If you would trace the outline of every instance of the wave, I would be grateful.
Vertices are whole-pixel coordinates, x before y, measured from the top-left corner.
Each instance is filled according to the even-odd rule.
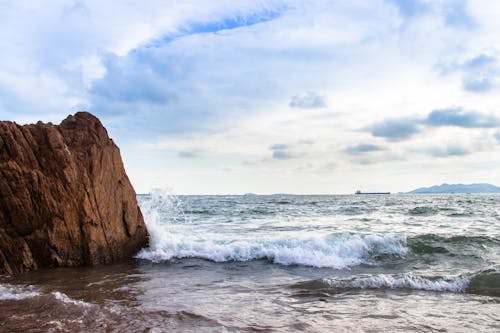
[[[440,211],[436,208],[427,206],[416,206],[415,208],[409,209],[408,214],[414,216],[429,216],[437,214]]]
[[[337,212],[341,214],[342,215],[359,215],[368,214],[374,212],[374,209],[364,206],[358,206],[350,205],[352,206],[348,206],[339,208]]]
[[[407,238],[407,245],[412,252],[416,254],[431,254],[438,253],[456,255],[468,248],[476,249],[479,251],[483,251],[489,247],[500,247],[500,239],[496,237],[482,236],[465,236],[461,235],[447,236],[432,234],[426,234]]]
[[[477,275],[473,276],[468,286],[467,291],[471,293],[500,297],[500,272],[492,269],[484,271]]]
[[[164,261],[176,258],[198,258],[211,260],[216,262],[233,261],[244,261],[266,259],[274,263],[289,265],[304,265],[318,267],[346,268],[364,263],[372,265],[377,257],[388,255],[404,256],[407,250],[404,244],[404,236],[394,235],[354,235],[345,233],[307,236],[285,234],[273,237],[263,237],[243,235],[234,236],[229,239],[227,235],[213,234],[196,235],[171,232],[166,224],[162,221],[161,212],[170,212],[169,216],[178,216],[181,205],[175,197],[171,198],[171,193],[157,190],[149,199],[141,202],[141,207],[151,236],[149,248],[141,250],[136,257],[156,262]]]
[[[158,262],[169,260],[175,258],[198,258],[210,260],[217,262],[234,261],[244,261],[265,259],[277,264],[290,265],[301,265],[317,267],[329,267],[339,269],[346,268],[362,264],[375,265],[378,261],[390,258],[404,258],[410,254],[418,256],[433,255],[445,255],[454,257],[458,255],[477,255],[481,252],[500,246],[500,240],[493,237],[482,237],[423,235],[412,237],[391,234],[383,235],[363,235],[344,233],[335,233],[323,235],[305,236],[296,235],[292,236],[285,234],[273,237],[261,237],[241,235],[229,237],[215,234],[191,235],[172,233],[163,225],[157,225],[147,224],[151,237],[150,247],[142,250],[137,254],[137,258]]]
[[[61,292],[57,291],[51,293],[54,298],[58,301],[68,304],[70,304],[85,307],[90,307],[93,305],[90,303],[88,303],[81,300],[76,300],[71,298],[65,294]]]
[[[428,242],[440,242],[452,244],[458,244],[462,245],[467,244],[495,244],[500,245],[500,238],[495,237],[483,236],[476,236],[454,235],[448,236],[444,235],[432,234],[425,234],[419,235],[414,237],[414,239]]]
[[[323,290],[336,291],[362,289],[406,289],[432,291],[461,292],[465,291],[471,279],[464,276],[454,278],[432,277],[419,276],[408,273],[397,275],[379,274],[372,276],[361,276],[345,279],[323,279],[300,282],[292,286],[294,288],[309,290]]]
[[[137,258],[158,262],[186,258],[200,258],[217,262],[234,261],[246,261],[264,259],[274,263],[286,265],[300,265],[341,269],[364,264],[375,265],[393,258],[403,258],[408,255],[425,256],[431,254],[453,256],[462,255],[469,256],[478,254],[500,246],[500,239],[486,236],[451,236],[427,234],[408,237],[403,234],[385,234],[381,235],[371,234],[331,233],[314,234],[294,233],[290,230],[263,237],[253,233],[218,233],[215,228],[211,232],[198,233],[193,229],[189,220],[179,221],[174,220],[182,217],[182,202],[169,192],[156,191],[146,200],[141,200],[141,207],[151,236],[150,247],[142,250],[137,254]]]
[[[393,275],[389,274],[363,275],[350,278],[343,278],[321,279],[298,282],[290,287],[315,294],[319,291],[334,292],[338,292],[362,289],[397,289],[418,290],[438,292],[467,293],[480,294],[490,296],[500,296],[500,273],[494,270],[489,270],[476,273],[472,273],[454,277],[430,276],[417,275],[412,273],[399,274]]]
[[[18,301],[33,298],[43,297],[48,302],[54,301],[84,307],[89,307],[93,304],[85,302],[81,300],[76,300],[59,291],[53,291],[49,293],[45,293],[31,285],[22,285],[0,284],[0,301],[7,301],[5,300]]]
[[[35,297],[41,295],[37,290],[36,292],[32,286],[21,286],[6,284],[0,284],[0,300],[20,300]]]
[[[402,244],[402,238],[398,236],[377,236],[373,235],[363,236],[347,234],[333,234],[322,236],[304,237],[254,238],[234,240],[214,239],[206,239],[202,237],[181,235],[174,235],[164,232],[160,238],[152,231],[152,246],[139,252],[137,258],[150,260],[154,262],[158,262],[175,258],[199,258],[211,260],[216,262],[233,261],[245,261],[261,259],[266,259],[274,263],[286,265],[303,265],[317,267],[328,267],[340,269],[362,264],[374,264],[375,258],[386,255],[393,255],[400,256],[405,255],[407,250]]]

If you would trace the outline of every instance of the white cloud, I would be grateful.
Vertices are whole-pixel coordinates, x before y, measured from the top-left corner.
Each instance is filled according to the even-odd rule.
[[[308,109],[323,108],[327,107],[326,101],[324,96],[319,95],[312,91],[308,91],[304,94],[296,95],[292,96],[289,106],[292,108]]]
[[[460,177],[472,161],[488,163],[496,160],[491,141],[497,128],[446,128],[419,124],[396,128],[390,119],[424,119],[433,110],[454,105],[498,118],[500,101],[496,65],[466,70],[467,62],[483,54],[496,56],[500,46],[498,39],[500,7],[492,2],[476,1],[415,1],[419,6],[406,6],[411,2],[389,1],[308,0],[304,1],[162,1],[140,2],[62,1],[6,2],[0,16],[0,117],[24,122],[41,119],[55,122],[78,108],[88,108],[101,117],[121,147],[135,185],[144,192],[150,185],[178,187],[178,192],[214,192],[212,185],[217,183],[217,191],[262,192],[350,192],[358,186],[353,179],[373,187],[399,191],[411,173],[416,182],[431,170],[440,173],[448,168],[450,177]],[[471,154],[459,154],[449,135],[461,136],[460,145]],[[443,75],[443,65],[457,64],[460,68]],[[350,146],[351,152],[372,151],[357,157],[345,153]],[[450,162],[439,156],[453,155],[462,163]],[[143,165],[155,165],[152,173],[140,171]],[[277,143],[287,144],[287,149],[269,149]],[[289,106],[307,108],[307,112],[292,111]],[[403,135],[410,129],[414,135]],[[373,137],[367,128],[380,137]],[[223,170],[231,170],[230,177]]]

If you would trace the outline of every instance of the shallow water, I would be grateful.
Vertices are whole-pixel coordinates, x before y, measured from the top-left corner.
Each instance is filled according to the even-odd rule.
[[[498,332],[500,328],[500,195],[286,196],[197,196],[175,197],[159,191],[147,196],[138,197],[152,236],[151,248],[142,250],[135,260],[100,267],[46,270],[15,277],[0,278],[0,332],[80,331],[109,332],[254,332],[326,331],[403,332]]]

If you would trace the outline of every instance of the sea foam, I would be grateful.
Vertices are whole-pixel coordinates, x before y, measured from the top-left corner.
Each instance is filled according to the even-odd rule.
[[[470,277],[462,276],[448,279],[440,277],[438,278],[433,278],[415,275],[409,273],[396,276],[385,274],[379,274],[374,276],[353,278],[344,280],[326,280],[329,287],[332,288],[367,289],[381,289],[385,288],[392,289],[407,289],[431,291],[461,292],[465,291],[470,281]]]
[[[364,263],[369,264],[374,263],[374,258],[381,255],[406,255],[406,249],[402,244],[399,238],[394,236],[361,236],[346,234],[335,234],[311,237],[277,238],[252,238],[231,240],[213,239],[206,239],[185,235],[177,235],[162,233],[160,239],[154,240],[151,248],[142,250],[136,257],[157,262],[174,258],[203,258],[217,262],[230,261],[245,261],[257,259],[267,259],[275,263],[287,265],[296,264],[318,267],[346,268]],[[152,233],[151,238],[159,236]]]
[[[0,284],[0,300],[20,300],[35,297],[40,295],[40,293],[36,291],[30,286],[18,286],[7,284]]]
[[[141,206],[150,235],[150,248],[143,249],[136,257],[157,262],[177,258],[199,258],[211,260],[216,262],[233,261],[244,261],[260,259],[266,259],[274,263],[286,265],[304,265],[318,267],[328,267],[340,269],[362,264],[373,264],[379,256],[389,255],[404,256],[407,252],[405,237],[400,235],[361,235],[345,233],[314,234],[310,235],[298,234],[285,234],[266,237],[249,234],[225,235],[216,232],[199,234],[189,234],[186,229],[178,228],[170,229],[168,222],[161,218],[165,212],[178,210],[180,206],[178,199],[169,197],[169,192],[156,192],[151,195],[150,199],[142,202]]]
[[[409,273],[395,275],[387,274],[382,274],[363,276],[357,276],[349,278],[339,278],[323,279],[300,282],[292,286],[295,288],[310,290],[325,290],[323,289],[338,290],[367,289],[404,289],[419,290],[439,292],[453,292],[458,293],[465,292],[471,281],[471,277],[462,275],[457,277],[435,277],[423,276]]]
[[[69,304],[85,307],[91,307],[92,305],[93,304],[89,303],[79,300],[76,300],[71,298],[65,294],[61,292],[57,291],[55,291],[51,293],[55,299],[64,303]]]

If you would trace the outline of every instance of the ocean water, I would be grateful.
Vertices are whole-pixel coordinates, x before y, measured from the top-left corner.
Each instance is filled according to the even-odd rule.
[[[267,196],[174,196],[165,190],[137,196],[152,238],[150,247],[139,252],[135,259],[106,266],[44,270],[16,277],[0,277],[0,331],[5,332],[414,332],[500,332],[500,195],[348,195],[314,196],[277,195]]]

